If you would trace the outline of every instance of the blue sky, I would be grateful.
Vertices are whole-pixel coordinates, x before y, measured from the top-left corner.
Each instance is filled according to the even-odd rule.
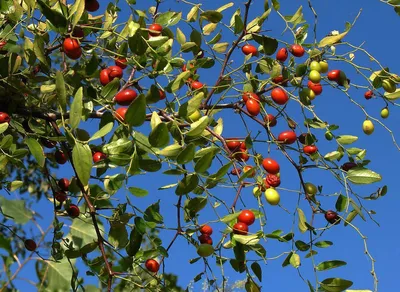
[[[353,222],[367,238],[368,249],[376,260],[376,268],[380,291],[393,291],[396,284],[396,265],[400,250],[397,243],[399,237],[396,232],[397,224],[395,216],[399,203],[396,192],[399,186],[396,170],[399,154],[388,132],[377,124],[373,135],[367,136],[363,134],[361,126],[365,116],[359,107],[350,102],[347,96],[338,91],[324,87],[324,92],[313,103],[320,118],[341,127],[335,133],[359,136],[359,140],[353,146],[367,149],[366,159],[371,159],[370,168],[384,176],[382,181],[371,186],[353,187],[363,196],[368,196],[380,186],[388,185],[389,190],[386,196],[376,201],[365,202],[365,206],[378,214],[373,217],[382,225],[377,227],[371,220],[363,221],[358,216]],[[319,40],[333,30],[343,31],[346,21],[352,22],[362,7],[361,15],[345,40],[355,45],[360,45],[364,42],[363,48],[394,72],[399,73],[400,60],[397,56],[397,49],[400,43],[394,31],[399,18],[390,7],[376,0],[370,1],[328,1],[312,1],[318,16],[317,40]],[[363,241],[354,229],[341,225],[330,229],[324,234],[323,239],[333,241],[334,246],[321,250],[314,260],[318,263],[327,260],[345,260],[348,266],[318,273],[319,280],[331,277],[340,277],[354,281],[353,289],[373,289],[373,282],[369,272],[372,265],[364,253]],[[161,200],[161,209],[167,226],[174,226],[176,196],[172,190],[157,191],[158,187],[177,182],[175,177],[161,177],[155,173],[131,177],[127,185],[148,189],[150,194],[145,198],[131,198],[137,207],[145,209],[149,204]],[[263,268],[263,280],[261,284],[266,291],[307,291],[307,287],[298,275],[296,269],[290,266],[282,268],[283,257],[276,260],[270,260]],[[185,288],[191,279],[203,270],[204,266],[201,261],[189,265],[189,259],[196,257],[196,250],[181,238],[173,246],[166,261],[166,271],[179,274],[179,285]],[[293,229],[297,239],[307,241],[308,237],[307,233],[300,235],[296,225],[292,226],[293,217],[282,208],[269,206],[265,203],[268,221],[264,230],[267,234],[279,228],[286,233]],[[317,185],[324,185],[323,194],[330,194],[345,191],[331,176],[314,169],[304,173],[305,179]],[[295,170],[277,150],[272,147],[272,153],[281,165],[282,189],[299,189],[299,182]],[[365,100],[363,96],[365,90],[352,87],[349,91],[350,96],[359,103],[374,117],[379,117],[379,112],[385,105],[381,99]],[[245,137],[246,131],[238,115],[229,112],[219,115],[225,118],[223,137],[238,136]],[[281,34],[285,26],[277,13],[273,12],[262,28],[270,31],[268,35],[290,43],[293,41],[291,33]],[[306,1],[295,1],[281,1],[281,14],[291,16],[302,4],[305,18],[312,28],[313,16]],[[291,243],[278,243],[270,240],[263,244],[267,250],[267,257],[273,257],[291,249]],[[352,83],[366,85],[365,80],[350,67],[336,62],[329,62],[330,69],[340,69],[345,70]],[[190,6],[180,2],[168,0],[160,5],[160,11],[182,11],[185,17]],[[322,155],[336,149],[336,143],[324,140],[324,131],[317,130],[313,132],[319,140],[318,147]],[[291,212],[297,207],[297,194],[281,190],[282,205]],[[257,203],[251,192],[252,188],[245,188],[242,196],[245,206],[240,201],[236,210],[244,208],[257,208]],[[209,85],[214,84],[220,67],[212,70],[199,69],[200,80]],[[396,107],[390,106],[391,115],[384,123],[399,137],[397,128],[400,121]],[[300,253],[302,262],[300,270],[303,276],[314,283],[311,260],[304,258],[305,253]],[[230,205],[236,192],[230,188],[216,188],[211,191]],[[363,66],[379,70],[366,56],[356,52],[354,62]],[[244,279],[245,274],[236,274],[227,262],[224,267],[224,272],[231,282]],[[216,220],[215,212],[211,208],[206,208],[199,217],[200,223]],[[212,10],[228,2],[206,0],[201,2],[203,9]],[[252,20],[263,8],[263,1],[255,1],[250,10],[249,20]],[[300,129],[304,130],[298,106],[289,106],[289,112],[300,125]],[[237,7],[243,8],[243,1],[235,1],[235,6],[224,11],[224,22],[228,22],[232,14]],[[212,223],[214,243],[218,241],[224,225],[220,223]],[[320,197],[325,209],[334,208],[335,197]],[[233,55],[233,66],[241,64],[244,58],[239,48]],[[70,177],[72,173],[69,166],[64,166],[56,172],[60,176]],[[277,134],[288,128],[282,119],[272,131]],[[162,232],[163,245],[167,246],[174,232]],[[41,202],[39,211],[42,215],[52,206],[47,202]],[[146,9],[153,1],[138,1],[137,9]],[[306,213],[307,218],[311,217],[306,201],[301,200],[300,206]],[[97,121],[88,121],[86,127],[93,132],[97,129]],[[267,155],[266,143],[255,146],[262,155]],[[189,26],[183,23],[178,25],[188,38],[190,31]],[[315,221],[315,226],[323,227],[326,223],[320,214]],[[255,123],[247,119],[248,125],[254,135],[258,129]],[[123,9],[120,15],[121,21],[128,19],[129,9]],[[123,200],[128,191],[122,190],[115,197]],[[229,42],[233,41],[233,36],[225,33],[222,39]],[[31,278],[32,272],[26,269],[20,276]],[[306,43],[310,43],[314,38],[310,29]],[[341,53],[346,52],[347,48],[339,46],[336,52]],[[228,214],[220,208],[216,210],[221,217]],[[253,232],[260,228],[257,223],[250,227]],[[192,59],[192,53],[181,55],[186,59]],[[26,287],[24,282],[18,281],[19,288]],[[215,271],[218,278],[220,273],[216,267]],[[145,132],[146,126],[137,130]],[[295,153],[290,152],[294,158],[298,158]],[[175,32],[177,25],[170,28]]]

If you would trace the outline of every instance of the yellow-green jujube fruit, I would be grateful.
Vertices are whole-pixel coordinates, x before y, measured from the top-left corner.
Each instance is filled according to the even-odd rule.
[[[209,244],[200,244],[197,248],[197,252],[199,256],[203,257],[207,257],[213,254],[214,250],[213,246]]]
[[[308,182],[303,186],[305,186],[305,190],[308,195],[313,196],[318,192],[318,190],[316,186],[313,184]]]
[[[278,192],[273,188],[268,188],[264,193],[266,199],[269,204],[274,205],[278,205],[280,201],[280,196]]]
[[[315,70],[319,72],[321,72],[321,68],[320,63],[316,61],[312,61],[310,64],[310,70]]]
[[[374,125],[371,120],[365,120],[363,123],[362,127],[365,134],[370,135],[374,132]]]
[[[329,72],[328,71],[329,67],[327,61],[323,60],[324,61],[320,61],[319,64],[321,69],[320,72],[323,73]]]
[[[253,190],[253,195],[256,197],[260,197],[262,192],[261,193],[261,189],[257,186],[258,187],[254,187]]]
[[[380,113],[381,117],[385,119],[389,116],[389,109],[386,107],[382,109]]]
[[[308,79],[314,83],[319,83],[321,81],[321,77],[320,73],[316,70],[311,70],[308,77],[310,78]]]

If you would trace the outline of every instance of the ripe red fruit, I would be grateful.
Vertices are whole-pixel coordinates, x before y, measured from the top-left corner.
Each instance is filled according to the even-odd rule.
[[[272,187],[277,187],[279,186],[281,182],[280,177],[274,174],[268,174],[265,179],[265,182],[267,186]]]
[[[71,38],[66,38],[63,43],[63,49],[65,54],[70,58],[75,60],[76,59],[80,58],[82,54],[82,50],[78,41],[78,40]]]
[[[255,56],[258,54],[257,48],[255,46],[251,45],[244,45],[242,48],[242,52],[246,55],[252,54],[250,55]]]
[[[73,31],[72,34],[73,37],[81,39],[82,38],[84,38],[84,32],[82,28],[80,27],[78,27],[76,26]]]
[[[24,242],[25,248],[29,251],[35,251],[37,247],[36,242],[34,240],[30,239],[26,239]]]
[[[101,152],[95,152],[93,155],[93,162],[96,163],[106,159],[107,158],[106,154],[105,154]]]
[[[226,143],[229,150],[234,151],[238,150],[240,147],[242,142],[238,140],[230,140],[226,139]]]
[[[335,211],[329,210],[325,213],[325,218],[329,223],[334,224],[336,225],[340,223],[340,219],[341,220],[339,216]]]
[[[234,234],[247,235],[248,231],[248,225],[244,223],[240,222],[239,222],[233,225],[233,232]]]
[[[11,120],[10,116],[6,113],[4,112],[0,112],[0,124],[5,123],[9,123]]]
[[[45,147],[50,149],[55,147],[57,143],[54,141],[48,140],[50,139],[41,138],[41,141],[42,143]]]
[[[255,100],[251,99],[249,99],[246,103],[246,108],[250,115],[255,116],[257,116],[259,114],[261,109],[260,106],[259,102]]]
[[[283,143],[286,144],[292,144],[297,140],[297,136],[295,132],[293,131],[283,131],[285,132],[281,132],[278,136],[278,141]]]
[[[58,185],[62,191],[66,192],[67,191],[68,191],[70,183],[68,179],[66,178],[62,178],[58,180]]]
[[[242,170],[238,168],[234,169],[236,168],[232,169],[230,173],[233,175],[240,175],[242,171]]]
[[[152,259],[148,259],[145,263],[145,267],[146,267],[148,271],[155,273],[157,273],[159,269],[159,264],[156,260]]]
[[[99,8],[99,4],[97,0],[85,0],[85,10],[90,12],[94,12],[98,10]]]
[[[67,161],[68,160],[66,155],[65,154],[62,150],[57,150],[55,153],[55,159],[58,164],[65,164]]]
[[[240,152],[242,153],[237,153],[239,154],[235,157],[238,159],[244,162],[247,162],[248,161],[250,157],[247,152]]]
[[[181,69],[182,69],[183,72],[187,71],[187,66],[188,65],[184,64]],[[190,67],[193,68],[194,68],[194,64],[192,63],[190,63]],[[193,73],[196,74],[197,70],[194,70]]]
[[[365,92],[364,95],[365,99],[367,99],[367,100],[372,98],[374,96],[374,92],[371,90],[369,90]]]
[[[310,155],[316,153],[318,150],[317,146],[313,145],[307,145],[303,147],[303,150],[305,154]]]
[[[115,95],[114,100],[117,104],[122,105],[130,105],[137,96],[137,94],[135,90],[130,89],[126,89],[121,91]]]
[[[122,78],[123,74],[123,73],[122,69],[118,66],[109,66],[108,68],[101,70],[100,75],[100,83],[104,86],[108,84],[110,82],[115,78]]]
[[[128,109],[129,108],[123,107],[118,108],[115,112],[117,114],[115,114],[117,118],[123,122],[125,121],[125,115]]]
[[[295,44],[290,47],[290,52],[291,52],[293,56],[297,57],[301,57],[303,56],[305,52],[304,48],[300,45],[299,44]]]
[[[312,81],[308,81],[308,88],[312,90],[315,94],[315,95],[319,95],[321,94],[323,89],[322,90],[322,85],[319,83],[313,83]]]
[[[262,161],[262,165],[267,172],[271,174],[275,174],[279,173],[280,169],[280,168],[279,164],[273,159],[271,158],[266,158]]]
[[[286,48],[282,48],[280,49],[279,49],[276,55],[276,58],[278,61],[285,62],[288,57],[288,50]]]
[[[159,90],[160,100],[162,100],[166,98],[166,94],[165,91],[164,91],[160,89]]]
[[[273,78],[272,77],[272,82],[277,83],[275,84],[280,84],[285,87],[286,85],[287,87],[287,80],[284,79],[283,75],[279,75],[277,76]]]
[[[197,81],[193,81],[190,85],[190,86],[192,90],[196,90],[200,89],[204,86],[201,82]]]
[[[65,201],[67,198],[67,194],[64,192],[59,191],[55,193],[54,196],[55,200],[61,203]]]
[[[347,171],[357,166],[357,164],[353,162],[348,162],[344,163],[341,167],[342,170]]]
[[[250,99],[251,99],[255,100],[260,101],[260,99],[258,95],[252,92],[245,92],[242,96],[243,101],[246,102]]]
[[[73,205],[75,204],[70,204],[68,209],[66,210],[69,216],[73,218],[78,217],[80,213],[80,211],[78,207],[79,206]]]
[[[159,24],[153,23],[155,24],[150,25],[149,28],[149,35],[152,36],[158,36],[160,35],[162,30],[162,26]]]
[[[100,83],[104,86],[106,85],[111,81],[109,77],[110,70],[107,68],[100,71]]]
[[[123,57],[119,57],[115,59],[115,65],[121,68],[121,69],[125,69],[127,66],[127,59]]]
[[[243,171],[245,173],[249,171],[250,171],[249,175],[247,176],[251,178],[255,176],[256,172],[256,169],[249,165],[245,165],[247,166],[244,166]]]
[[[283,105],[287,103],[289,99],[288,94],[282,88],[276,87],[278,88],[274,88],[271,92],[271,97],[274,102],[279,105]]]
[[[252,225],[255,221],[255,217],[254,213],[250,210],[242,210],[237,219],[238,221],[238,222],[246,224],[248,226]]]
[[[3,48],[7,43],[7,41],[5,40],[0,40],[0,50],[4,49]]]
[[[275,116],[271,114],[267,114],[264,119],[265,123],[271,127],[273,127],[277,125],[277,120]]]
[[[333,70],[329,71],[327,75],[329,80],[332,81],[334,81],[339,82],[340,78],[341,71],[339,70]]]
[[[210,236],[213,232],[213,230],[211,226],[207,225],[202,225],[199,230],[201,234],[209,235]]]
[[[205,234],[203,234],[198,237],[200,243],[203,244],[208,244],[212,245],[213,243],[212,239],[209,235]]]

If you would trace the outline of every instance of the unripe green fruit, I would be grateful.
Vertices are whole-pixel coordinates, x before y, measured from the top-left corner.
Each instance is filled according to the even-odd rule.
[[[310,78],[308,79],[314,83],[319,83],[321,79],[321,77],[320,73],[316,70],[311,70],[308,77]]]
[[[262,192],[261,191],[259,187],[254,187],[253,190],[253,195],[256,197],[260,197]]]
[[[308,195],[313,196],[318,192],[318,190],[316,186],[313,184],[308,182],[306,183],[305,184],[305,190]]]
[[[203,257],[207,257],[213,254],[214,250],[214,248],[209,244],[202,244],[197,247],[197,252],[199,256]]]
[[[374,132],[374,125],[371,120],[365,120],[362,127],[365,134],[370,135]]]
[[[380,113],[381,117],[385,119],[389,116],[389,109],[386,107],[382,109]]]
[[[328,132],[325,133],[325,138],[329,141],[331,141],[333,138],[333,134],[332,133],[328,131]]]
[[[310,70],[317,70],[315,71],[321,72],[321,67],[320,63],[316,61],[312,61],[310,65]]]

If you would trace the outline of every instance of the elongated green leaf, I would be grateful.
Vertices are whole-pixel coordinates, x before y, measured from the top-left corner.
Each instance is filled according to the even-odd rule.
[[[146,98],[144,94],[140,94],[131,104],[128,109],[125,116],[125,121],[131,126],[139,126],[143,124],[146,118]]]
[[[177,157],[177,163],[180,164],[185,164],[193,160],[193,159],[195,155],[195,149],[196,147],[194,143],[190,143],[181,151]]]
[[[322,288],[329,292],[341,292],[345,290],[353,285],[353,282],[351,281],[339,278],[328,278],[324,280],[320,283],[320,284]]]
[[[56,31],[61,33],[66,32],[67,28],[67,21],[63,14],[50,8],[45,2],[41,0],[37,0],[38,5],[42,13],[53,26]]]
[[[302,233],[306,232],[308,229],[306,223],[306,218],[303,211],[299,208],[297,208],[298,217],[299,221],[298,225],[299,229],[301,232]]]
[[[358,140],[358,137],[350,135],[340,135],[342,136],[338,136],[336,139],[338,143],[345,145],[351,144]]]
[[[321,248],[326,248],[334,244],[332,243],[334,242],[328,241],[319,241],[315,243],[315,246]]]
[[[72,153],[72,157],[74,164],[78,177],[84,186],[88,184],[92,167],[92,156],[90,147],[88,145],[77,142],[74,147]]]
[[[236,242],[239,242],[244,245],[253,245],[258,244],[259,240],[260,240],[258,236],[259,235],[243,235],[235,234],[234,233],[233,238]]]
[[[257,277],[260,282],[262,281],[262,270],[260,264],[258,262],[254,262],[251,264],[251,268],[254,273]]]
[[[319,42],[318,47],[321,47],[330,46],[339,42],[347,35],[348,31],[346,31],[342,33],[337,35],[332,36],[328,36],[324,38]]]
[[[64,112],[66,111],[66,91],[64,79],[63,75],[61,71],[57,71],[56,74],[56,85],[57,99],[59,103],[59,104]]]
[[[319,263],[316,267],[317,270],[319,271],[323,271],[339,267],[346,265],[347,263],[343,261],[337,260],[329,260],[331,261],[326,261]]]
[[[199,179],[197,175],[195,174],[190,174],[186,176],[183,179],[178,182],[178,185],[175,191],[176,195],[184,195],[189,193],[195,189],[198,185]]]
[[[2,214],[6,217],[13,220],[15,223],[20,224],[24,224],[28,222],[32,217],[32,212],[29,211],[26,207],[25,201],[23,200],[8,200],[0,195],[0,202],[1,210]]]
[[[163,147],[167,145],[168,145],[170,139],[168,129],[166,123],[160,123],[153,129],[149,135],[149,143],[154,147]]]
[[[74,264],[74,260],[67,260],[67,257],[59,261],[55,261],[47,260],[49,261],[44,261],[47,265],[46,269],[47,273],[43,273],[43,276],[45,276],[47,281],[46,289],[50,291],[65,291],[71,288],[70,285],[73,271],[71,268],[71,264]],[[78,219],[74,221],[79,221]]]
[[[200,16],[204,18],[213,23],[217,23],[221,21],[223,17],[222,13],[221,13],[217,11],[208,10],[210,11],[206,11],[200,14]]]
[[[351,168],[347,173],[347,179],[351,182],[355,184],[371,184],[377,182],[378,182],[382,179],[381,175],[371,170],[361,167]]]
[[[100,138],[105,136],[106,135],[112,130],[114,122],[110,122],[106,124],[101,128],[101,129],[94,133],[92,137],[88,140],[91,141],[92,141]]]
[[[37,58],[41,63],[47,67],[49,67],[49,63],[47,58],[45,54],[44,47],[44,41],[42,37],[38,36],[36,36],[34,40],[33,49],[35,54]]]
[[[8,129],[9,125],[8,123],[1,123],[0,126],[0,134],[4,133],[7,129]]]
[[[290,263],[294,268],[298,268],[301,264],[300,256],[297,254],[295,253],[294,252],[290,258]]]
[[[389,100],[392,101],[396,100],[400,98],[400,88],[397,88],[395,92],[391,93],[387,93],[387,92],[384,93],[384,97]]]
[[[186,134],[187,136],[194,137],[201,135],[206,128],[208,124],[209,120],[209,117],[207,116],[203,116],[197,121],[191,124],[191,128]]]
[[[75,2],[70,11],[70,15],[72,15],[72,25],[73,27],[78,23],[82,16],[85,10],[85,0],[75,0]]]
[[[72,129],[76,129],[79,125],[82,115],[83,105],[82,101],[83,97],[83,89],[81,86],[77,91],[72,102],[70,112],[70,125]]]
[[[39,166],[43,167],[45,163],[45,157],[42,146],[41,145],[36,139],[32,138],[26,138],[25,141],[28,147],[30,152],[35,158]]]

